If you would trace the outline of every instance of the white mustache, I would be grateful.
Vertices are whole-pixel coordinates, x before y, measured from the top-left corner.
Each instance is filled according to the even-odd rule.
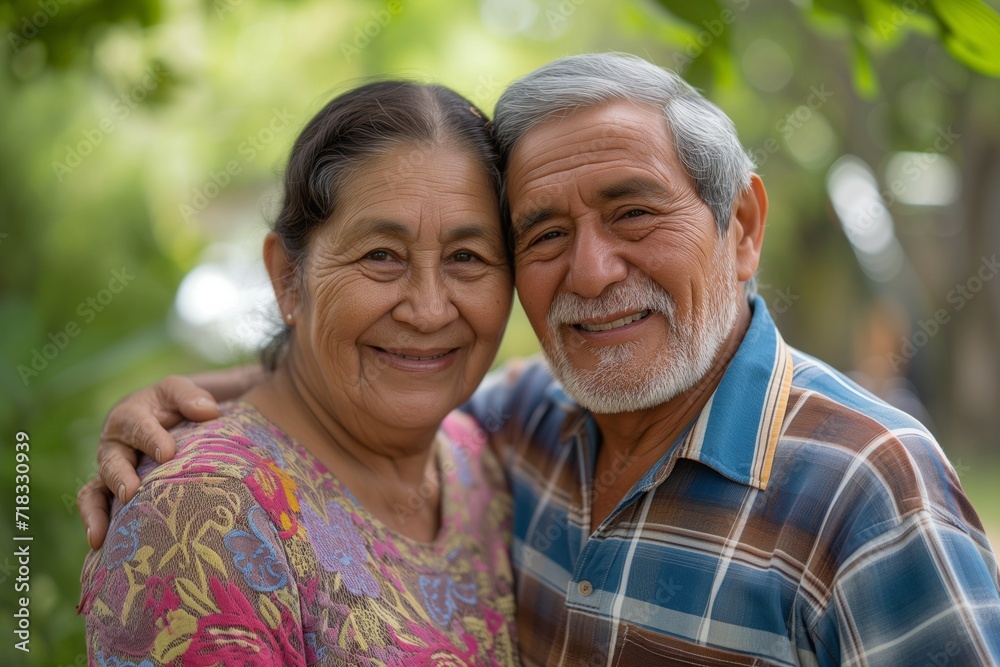
[[[575,324],[587,319],[599,319],[626,312],[639,312],[647,309],[667,316],[668,321],[672,321],[675,313],[675,305],[672,297],[649,277],[643,275],[626,282],[613,284],[597,298],[585,298],[573,293],[563,293],[557,294],[548,312],[547,318],[550,329],[554,329],[567,324]]]

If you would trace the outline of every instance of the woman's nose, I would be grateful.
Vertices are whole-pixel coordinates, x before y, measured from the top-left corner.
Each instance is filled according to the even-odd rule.
[[[447,285],[438,267],[428,267],[419,271],[415,271],[406,288],[406,294],[393,312],[393,317],[398,321],[408,323],[421,332],[430,333],[439,330],[456,319],[458,315],[458,310],[453,301]]]

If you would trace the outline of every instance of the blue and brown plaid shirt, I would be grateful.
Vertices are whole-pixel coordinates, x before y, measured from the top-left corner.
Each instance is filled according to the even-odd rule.
[[[466,407],[487,429],[506,466],[515,503],[514,563],[517,569],[518,632],[523,662],[529,665],[889,665],[893,667],[1000,664],[1000,588],[996,559],[955,473],[936,441],[920,423],[876,398],[828,366],[786,346],[758,296],[747,334],[710,401],[678,441],[664,444],[664,454],[624,498],[594,534],[590,534],[590,502],[603,483],[592,478],[601,435],[593,418],[566,396],[541,362],[491,376]]]

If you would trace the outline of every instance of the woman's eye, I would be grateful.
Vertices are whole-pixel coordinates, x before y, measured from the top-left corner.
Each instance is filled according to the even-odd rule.
[[[364,258],[368,259],[381,262],[390,259],[390,253],[386,250],[380,249],[368,253]]]
[[[646,211],[638,209],[634,209],[627,212],[621,217],[626,218],[632,218],[639,217],[643,215],[646,215]]]
[[[461,262],[465,263],[474,261],[477,257],[472,253],[468,251],[459,251],[453,255],[453,259],[457,262]]]

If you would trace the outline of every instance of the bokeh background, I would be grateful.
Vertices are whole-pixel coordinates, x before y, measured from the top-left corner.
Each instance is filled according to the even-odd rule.
[[[866,387],[931,424],[996,544],[1000,546],[1000,353],[1000,78],[999,0],[476,0],[295,0],[20,0],[0,4],[0,211],[0,481],[0,665],[84,665],[82,621],[74,613],[86,544],[75,506],[75,492],[95,471],[94,455],[103,417],[121,395],[170,373],[192,372],[249,359],[273,320],[271,294],[259,261],[260,244],[276,204],[281,169],[298,130],[331,96],[373,75],[407,76],[443,82],[489,111],[507,82],[558,56],[589,51],[624,50],[678,70],[731,115],[767,186],[772,204],[759,288],[789,343],[855,376]],[[31,654],[13,650],[14,544],[14,442],[18,430],[30,435]],[[515,311],[500,358],[532,353],[538,346],[520,310]]]

